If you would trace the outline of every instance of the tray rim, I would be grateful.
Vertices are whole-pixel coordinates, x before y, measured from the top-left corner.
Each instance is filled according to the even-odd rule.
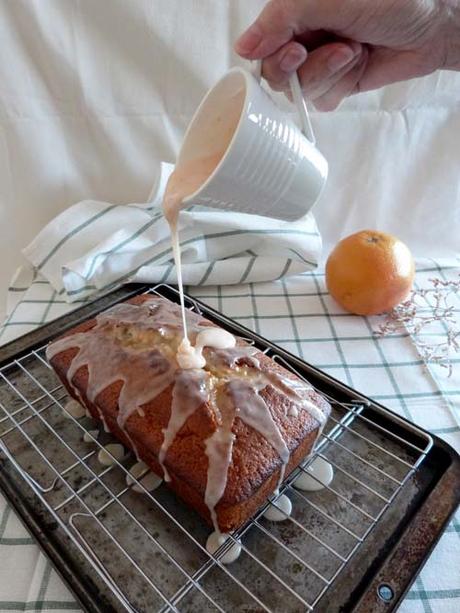
[[[369,590],[375,591],[373,601],[375,607],[383,606],[382,611],[393,611],[402,601],[442,535],[445,527],[460,504],[460,454],[447,442],[376,401],[370,398],[285,349],[280,347],[193,296],[186,294],[186,298],[217,317],[226,319],[254,338],[285,354],[290,359],[313,370],[316,375],[346,392],[351,393],[388,413],[409,430],[416,427],[418,431],[433,439],[433,446],[427,451],[427,456],[437,450],[444,452],[450,458],[450,463],[431,491],[415,512],[411,521],[375,573],[366,590],[353,605],[351,610],[361,613],[365,613],[363,606],[368,606]],[[0,489],[8,502],[15,510],[21,521],[51,561],[53,566],[84,610],[94,613],[103,613],[115,610],[100,602],[93,590],[89,589],[80,572],[80,568],[54,538],[48,538],[40,524],[39,513],[29,508],[29,504],[15,483],[9,479],[3,469],[3,464],[9,460],[0,456]],[[434,506],[433,501],[441,483],[444,479],[451,480],[458,485],[440,523],[438,529],[426,543],[426,547],[413,563],[401,589],[391,603],[382,601],[373,585],[381,568],[397,555],[405,545],[407,534],[418,525],[423,511]],[[100,311],[152,288],[164,287],[176,289],[164,283],[152,285],[143,283],[129,283],[105,294],[11,341],[0,347],[0,368],[29,353],[52,338],[75,326],[78,322],[96,315]],[[41,500],[36,499],[36,503],[42,506]],[[70,315],[73,321],[67,321]]]
[[[4,473],[3,464],[9,460],[0,457],[0,490],[8,503],[13,508],[23,525],[36,541],[36,543],[51,562],[55,570],[83,610],[89,613],[109,613],[117,611],[105,603],[103,605],[94,590],[90,588],[81,573],[81,569],[75,562],[62,545],[56,542],[53,534],[51,538],[45,534],[44,527],[40,524],[39,512],[33,510],[15,483],[10,480],[8,476]],[[35,504],[39,505],[41,511],[47,512],[42,506],[41,501],[35,496]],[[27,487],[33,491],[29,483],[23,480]]]

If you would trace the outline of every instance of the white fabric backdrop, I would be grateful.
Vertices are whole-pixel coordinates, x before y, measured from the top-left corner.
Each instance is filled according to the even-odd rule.
[[[147,196],[162,159],[173,161],[184,129],[204,92],[231,65],[240,62],[232,50],[232,42],[262,7],[263,0],[103,0],[0,0],[0,229],[0,296],[4,292],[11,274],[21,260],[20,251],[55,214],[84,197],[123,203],[143,200]],[[337,113],[314,116],[319,145],[331,163],[329,186],[315,212],[327,247],[341,236],[366,226],[395,232],[408,242],[417,255],[451,255],[460,249],[460,74],[445,73],[348,100]]]
[[[162,160],[173,161],[186,125],[207,88],[230,66],[240,62],[232,52],[232,42],[262,7],[263,0],[0,0],[0,316],[8,281],[22,259],[20,252],[49,220],[70,205],[85,198],[119,203],[140,202],[146,200]],[[418,256],[448,257],[460,252],[460,74],[444,73],[346,101],[338,112],[313,117],[319,144],[331,164],[330,182],[315,213],[325,240],[325,253],[339,237],[366,226],[398,233]],[[426,587],[434,598],[447,591],[450,599],[442,610],[456,611],[457,577],[454,564],[448,573],[436,573],[436,561],[449,559],[449,551],[455,552],[457,528],[453,524],[435,554],[432,567],[418,581],[403,610],[419,611],[426,606]],[[6,597],[15,600],[25,598],[24,585],[29,589],[29,600],[53,593],[61,595],[61,588],[46,590],[57,580],[41,557],[28,582],[16,574],[8,586]],[[444,421],[429,399],[429,423],[414,412],[414,418],[443,434],[458,433],[453,421]],[[311,298],[303,279],[297,305]],[[15,546],[8,559],[32,560]],[[407,389],[417,389],[417,385],[404,378]],[[0,573],[18,567],[3,563]],[[9,538],[7,510],[3,525]],[[356,372],[363,373],[360,354]],[[348,358],[356,356],[348,345]],[[425,370],[418,380],[424,386]],[[354,317],[353,325],[365,325]],[[374,380],[389,385],[381,376]],[[32,546],[30,539],[19,540]]]

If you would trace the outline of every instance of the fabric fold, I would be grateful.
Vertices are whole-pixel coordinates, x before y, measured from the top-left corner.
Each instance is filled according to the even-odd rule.
[[[157,180],[146,203],[134,203],[123,205],[87,200],[75,204],[52,220],[22,252],[37,273],[49,282],[60,296],[69,302],[84,299],[96,293],[106,291],[118,284],[134,281],[154,283],[161,282],[176,282],[170,238],[169,227],[162,213],[161,203],[167,180],[175,166],[163,162]],[[312,213],[293,223],[283,222],[265,217],[203,208],[192,205],[181,213],[179,222],[180,240],[184,268],[183,274],[185,285],[219,284],[223,285],[248,282],[267,281],[311,270],[317,265],[321,250],[321,238]]]

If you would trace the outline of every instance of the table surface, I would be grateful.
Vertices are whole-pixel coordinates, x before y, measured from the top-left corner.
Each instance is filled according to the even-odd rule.
[[[444,439],[460,451],[460,357],[452,355],[452,373],[437,365],[425,363],[411,335],[407,331],[381,338],[374,335],[383,317],[364,318],[348,315],[339,308],[326,292],[323,271],[318,271],[265,284],[190,288],[190,293],[232,318],[303,358]],[[79,606],[8,505],[0,495],[0,611],[80,611]],[[460,515],[458,511],[400,607],[399,612],[453,613],[460,610]],[[49,285],[39,276],[30,288],[17,293],[20,302],[0,332],[0,342],[5,342],[74,308],[52,300],[53,292]],[[419,260],[417,264],[416,286],[430,288],[430,278],[458,279],[459,267],[456,261]],[[445,334],[445,324],[435,324],[436,328],[429,330],[428,342],[435,342]],[[453,298],[453,314],[457,319],[460,312],[460,295]]]

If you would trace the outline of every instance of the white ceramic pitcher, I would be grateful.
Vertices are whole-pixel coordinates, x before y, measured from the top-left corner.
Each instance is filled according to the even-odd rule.
[[[287,221],[293,221],[305,215],[318,199],[327,179],[328,165],[326,160],[316,147],[307,109],[296,73],[290,80],[292,96],[300,117],[302,129],[298,128],[285,113],[281,111],[260,84],[260,62],[254,73],[239,67],[232,69],[211,88],[199,106],[186,132],[177,162],[176,167],[195,158],[207,155],[218,147],[224,147],[225,153],[206,181],[192,194],[183,201],[183,205],[198,204],[222,209],[268,216]]]

